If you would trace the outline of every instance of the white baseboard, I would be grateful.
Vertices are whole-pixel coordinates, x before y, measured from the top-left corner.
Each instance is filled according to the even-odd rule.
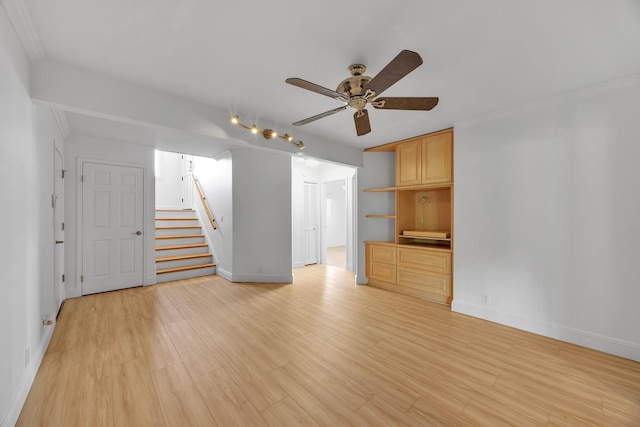
[[[153,276],[148,276],[145,278],[143,286],[148,286],[157,284],[157,277],[155,273],[154,272]]]
[[[355,283],[359,285],[364,285],[368,284],[368,278],[365,276],[356,274],[355,277]]]
[[[34,380],[50,342],[55,327],[55,323],[51,326],[46,327],[45,334],[42,344],[34,354],[35,358],[30,363],[26,370],[17,392],[14,396],[4,418],[0,422],[0,427],[11,427],[15,426]]]
[[[219,267],[217,267],[216,270],[216,274],[231,282],[232,280],[232,273]]]
[[[65,299],[75,298],[80,297],[82,296],[81,292],[79,288],[70,288],[72,289],[67,288],[65,292]]]
[[[239,282],[262,283],[293,283],[293,273],[282,275],[258,273],[260,274],[233,274],[231,282]]]
[[[239,282],[262,283],[293,283],[293,273],[288,275],[258,274],[234,274],[218,267],[216,273],[218,275],[231,282]]]
[[[476,304],[453,300],[451,307],[452,311],[480,318],[537,334],[608,353],[640,362],[640,346],[634,343],[552,323],[524,317],[516,314],[500,311]]]

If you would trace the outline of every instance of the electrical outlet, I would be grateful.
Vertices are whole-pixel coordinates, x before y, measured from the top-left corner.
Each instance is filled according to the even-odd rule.
[[[483,291],[481,293],[481,303],[484,304],[490,304],[490,296],[487,292]]]
[[[25,350],[25,369],[28,366],[29,362],[29,348],[28,346]]]

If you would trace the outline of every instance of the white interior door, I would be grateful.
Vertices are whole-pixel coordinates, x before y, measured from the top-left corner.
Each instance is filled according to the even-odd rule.
[[[192,178],[193,168],[193,156],[189,155],[181,155],[181,202],[182,209],[190,209],[194,207],[193,198],[193,182]]]
[[[54,191],[53,198],[54,220],[54,290],[53,294],[54,304],[54,313],[57,314],[65,298],[64,271],[64,198],[63,167],[63,160],[62,156],[58,150],[54,148]]]
[[[303,262],[306,265],[318,263],[317,255],[318,249],[318,235],[317,224],[318,220],[317,195],[317,183],[304,183],[304,204],[303,227]]]
[[[83,237],[82,286],[84,295],[143,285],[143,168],[83,162],[83,173],[82,205]]]

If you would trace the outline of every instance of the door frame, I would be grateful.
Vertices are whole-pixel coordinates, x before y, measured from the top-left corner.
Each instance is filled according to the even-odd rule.
[[[142,213],[142,229],[145,236],[147,232],[145,218],[145,213],[147,208],[146,197],[146,169],[144,164],[115,161],[101,159],[78,157],[76,161],[76,240],[76,285],[79,292],[79,296],[84,296],[84,284],[81,278],[83,274],[83,211],[83,185],[82,176],[84,163],[94,163],[112,166],[134,167],[142,169]],[[147,270],[146,265],[146,260],[147,246],[145,243],[146,239],[142,238],[142,249],[143,255],[141,260],[142,264],[142,281],[141,285],[145,286]]]
[[[303,202],[303,214],[304,216],[307,212],[312,213],[315,218],[315,250],[316,260],[315,264],[320,264],[324,263],[322,249],[324,243],[320,241],[323,239],[323,233],[319,232],[319,231],[323,226],[322,222],[321,207],[322,200],[320,194],[322,187],[321,183],[314,181],[303,180],[303,201],[304,199],[304,192],[305,186],[310,185],[315,186],[315,210],[308,210],[307,204]],[[303,220],[301,229],[302,233],[301,235],[304,243],[305,230],[304,232],[305,225]],[[304,266],[314,264],[306,264],[307,260],[303,259],[302,262]],[[302,249],[304,255],[304,246]]]
[[[57,317],[66,298],[66,284],[63,278],[65,275],[65,262],[64,229],[62,229],[62,243],[58,243],[56,227],[65,223],[64,207],[65,207],[64,158],[63,154],[54,144],[53,155],[53,194],[52,198],[53,208],[53,218],[54,230],[53,234],[54,246],[54,291],[53,296],[54,312],[51,314]],[[62,180],[60,188],[61,196],[56,191],[56,184],[58,179]],[[56,155],[60,157],[60,169],[56,169]],[[60,203],[62,211],[57,210]],[[57,218],[57,212],[62,216]],[[59,251],[58,245],[63,245]],[[57,288],[60,284],[60,289]]]
[[[331,179],[321,182],[320,211],[322,227],[320,252],[322,259],[322,263],[326,265],[326,225],[327,221],[326,216],[326,184],[338,182],[342,182],[346,185],[345,194],[345,198],[347,214],[346,239],[346,251],[345,270],[356,273],[357,269],[357,216],[357,177],[358,169],[353,167],[354,171],[353,176],[347,176],[337,179]]]

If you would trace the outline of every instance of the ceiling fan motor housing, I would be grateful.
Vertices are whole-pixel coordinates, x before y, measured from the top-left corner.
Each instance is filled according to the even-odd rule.
[[[366,68],[363,64],[354,64],[349,67],[349,70],[352,76],[342,81],[337,87],[336,92],[343,94],[346,98],[357,97],[362,98],[360,99],[350,99],[346,102],[353,108],[360,109],[364,107],[367,101],[362,97],[365,85],[373,78],[363,75]]]

